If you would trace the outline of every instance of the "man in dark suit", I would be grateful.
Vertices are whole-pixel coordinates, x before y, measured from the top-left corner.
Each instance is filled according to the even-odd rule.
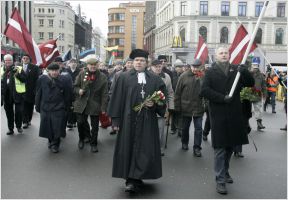
[[[216,61],[208,71],[206,71],[200,95],[209,100],[209,105],[211,128],[211,133],[212,145],[214,149],[214,167],[216,178],[216,189],[219,194],[227,194],[226,183],[234,183],[229,173],[229,163],[234,147],[238,145],[248,144],[247,132],[245,128],[245,120],[242,114],[242,106],[240,100],[240,92],[243,87],[250,87],[254,86],[254,80],[252,76],[245,65],[235,66],[229,64],[229,50],[225,47],[219,47],[216,51]],[[228,96],[238,70],[241,74],[239,81],[232,97]]]
[[[24,100],[23,119],[23,127],[24,129],[28,128],[31,123],[32,118],[33,114],[35,99],[36,89],[36,85],[40,72],[39,67],[35,65],[34,65],[30,62],[31,60],[30,56],[28,54],[24,54],[22,58],[23,69],[25,74],[26,74],[26,92],[24,96]]]

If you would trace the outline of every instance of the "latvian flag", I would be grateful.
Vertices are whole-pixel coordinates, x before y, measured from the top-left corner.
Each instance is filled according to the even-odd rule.
[[[202,36],[200,34],[199,38],[197,50],[195,54],[194,59],[200,59],[203,65],[204,63],[205,65],[205,62],[208,56],[208,49],[206,44]]]
[[[57,45],[56,43],[57,39],[55,40],[50,40],[44,43],[39,45],[39,48],[43,58],[43,62],[40,66],[40,67],[45,68],[57,57],[60,55],[58,49],[57,50]]]
[[[250,38],[244,26],[241,23],[241,25],[238,29],[235,37],[229,49],[230,59],[230,61],[229,62],[236,65],[241,63],[248,45]],[[256,43],[254,41],[253,43],[249,53],[253,52],[257,47]]]
[[[16,7],[15,7],[9,20],[5,30],[3,35],[5,35],[19,45],[19,47],[23,49],[25,52],[31,56],[33,65],[34,64],[39,65],[42,63],[42,57],[39,49],[37,45],[28,30]]]

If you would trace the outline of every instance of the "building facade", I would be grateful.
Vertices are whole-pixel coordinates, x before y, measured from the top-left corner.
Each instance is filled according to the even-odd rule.
[[[30,33],[33,31],[34,27],[32,26],[33,22],[32,21],[33,15],[34,1],[1,1],[1,34],[3,34],[10,17],[12,13],[13,9],[16,5],[16,2],[17,2],[17,8],[27,28],[30,32]],[[18,45],[4,35],[1,35],[2,39],[1,40],[1,55],[3,55],[7,53],[9,53],[14,56],[14,59],[17,60],[23,55],[24,51],[18,47]]]
[[[75,20],[75,14],[70,4],[63,1],[34,1],[34,20],[33,25],[34,27],[32,36],[37,44],[39,44],[58,37],[57,44],[58,49],[61,55],[66,52],[70,49],[73,56],[74,54],[74,46],[75,36],[74,32]]]
[[[156,1],[146,1],[145,4],[146,11],[144,17],[144,49],[148,51],[149,52],[149,56],[152,60],[155,59],[155,35],[154,30],[156,26]]]
[[[156,6],[156,19],[155,40],[157,41],[155,45],[155,54],[164,54],[170,57],[173,64],[177,57],[187,63],[191,63],[197,47],[199,34],[203,36],[209,49],[210,60],[214,60],[214,50],[221,45],[226,45],[229,47],[233,40],[240,22],[244,25],[250,35],[251,35],[256,24],[259,15],[264,4],[264,1],[254,1],[248,0],[239,2],[235,0],[225,1],[214,0],[204,1],[195,0],[193,1],[157,1]],[[260,56],[262,67],[267,64],[264,60],[259,51],[260,48],[270,62],[276,65],[287,63],[287,37],[284,36],[287,35],[287,1],[276,0],[270,1],[263,17],[257,34],[255,40],[258,44],[259,48],[254,51],[255,56]],[[180,37],[182,43],[180,47],[172,48],[175,36]]]
[[[106,46],[105,38],[103,38],[103,35],[99,27],[97,27],[93,29],[92,34],[92,48],[95,48],[96,50],[96,55],[101,62],[105,62],[106,58],[106,51],[104,47]]]
[[[143,39],[144,27],[143,20],[144,22],[145,3],[135,2],[131,2],[129,3],[122,3],[116,8],[112,8],[108,9],[108,36],[107,38],[109,47],[116,46],[118,45],[118,49],[116,59],[121,60],[129,56],[131,50],[138,48],[143,48]],[[111,55],[111,52],[108,52],[108,59]]]

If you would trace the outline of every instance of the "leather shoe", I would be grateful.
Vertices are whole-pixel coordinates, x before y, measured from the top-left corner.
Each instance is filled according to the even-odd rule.
[[[221,194],[226,195],[227,193],[226,184],[224,183],[217,183],[216,187],[216,191]]]
[[[18,133],[23,133],[23,129],[21,128],[17,128]]]
[[[24,123],[23,125],[23,129],[27,129],[29,125],[28,123]]]
[[[84,147],[84,141],[83,140],[79,140],[78,144],[78,148],[81,149],[85,148]]]
[[[208,140],[207,135],[204,135],[203,133],[202,139],[203,137],[203,141],[207,141]]]
[[[234,152],[234,156],[237,157],[238,157],[241,158],[239,157],[243,158],[245,156],[241,153],[243,152]]]
[[[51,145],[51,152],[56,153],[60,152],[59,151],[59,147],[57,145],[53,145],[52,147]]]
[[[189,149],[188,146],[188,144],[182,144],[182,149],[186,151]]]
[[[125,188],[125,192],[134,193],[138,192],[137,191],[137,188],[135,184],[131,183],[127,183]]]
[[[285,131],[287,131],[287,126],[286,126],[282,128],[280,128],[280,130]]]
[[[9,131],[5,134],[10,135],[14,134],[14,131],[9,129]]]
[[[225,182],[228,183],[233,183],[234,182],[232,178],[229,173],[227,173],[225,178]]]
[[[194,156],[199,157],[201,157],[202,156],[201,151],[201,150],[196,148],[196,149],[193,150],[193,152]]]
[[[98,151],[98,149],[96,145],[92,145],[94,146],[91,146],[91,152],[93,153],[97,153]]]

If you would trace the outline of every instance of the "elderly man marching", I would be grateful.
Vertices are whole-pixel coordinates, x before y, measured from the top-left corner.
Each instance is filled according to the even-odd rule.
[[[257,123],[257,130],[260,131],[265,128],[262,123],[262,96],[267,96],[266,83],[264,75],[260,72],[259,68],[260,60],[254,58],[252,61],[251,72],[255,81],[254,89],[257,93],[258,94],[258,98],[254,101],[252,102],[254,109],[255,116]]]
[[[202,82],[203,75],[201,72],[200,67],[202,63],[199,59],[195,59],[194,63],[192,65],[191,69],[183,73],[180,77],[176,87],[175,96],[175,111],[181,112],[182,118],[182,124],[183,128],[182,133],[182,149],[186,151],[188,150],[189,136],[189,128],[191,123],[192,117],[194,124],[194,137],[193,154],[197,157],[201,157],[202,128],[202,123],[204,111],[203,99],[199,96]]]
[[[163,117],[162,117],[159,115],[157,115],[158,119],[158,123],[160,138],[161,152],[161,156],[164,156],[164,150],[165,142],[164,138],[165,118],[167,119],[165,120],[169,120],[168,114],[168,110],[174,110],[174,92],[173,90],[170,76],[162,71],[162,66],[163,68],[162,62],[158,60],[154,60],[152,63],[151,68],[152,72],[157,75],[161,77],[161,78],[164,82],[166,86],[167,91],[168,91],[167,97],[167,101],[168,105],[165,116]]]
[[[74,110],[77,114],[77,124],[79,135],[79,139],[78,148],[83,150],[84,146],[84,141],[85,137],[90,138],[91,152],[94,153],[98,152],[97,142],[98,138],[99,122],[99,115],[105,113],[106,111],[108,100],[108,88],[107,77],[98,69],[99,61],[95,58],[91,58],[87,60],[87,68],[80,72],[76,79],[74,86],[74,92],[76,95],[76,99],[74,103]],[[92,128],[90,133],[90,126],[87,120],[90,115],[90,119]]]

